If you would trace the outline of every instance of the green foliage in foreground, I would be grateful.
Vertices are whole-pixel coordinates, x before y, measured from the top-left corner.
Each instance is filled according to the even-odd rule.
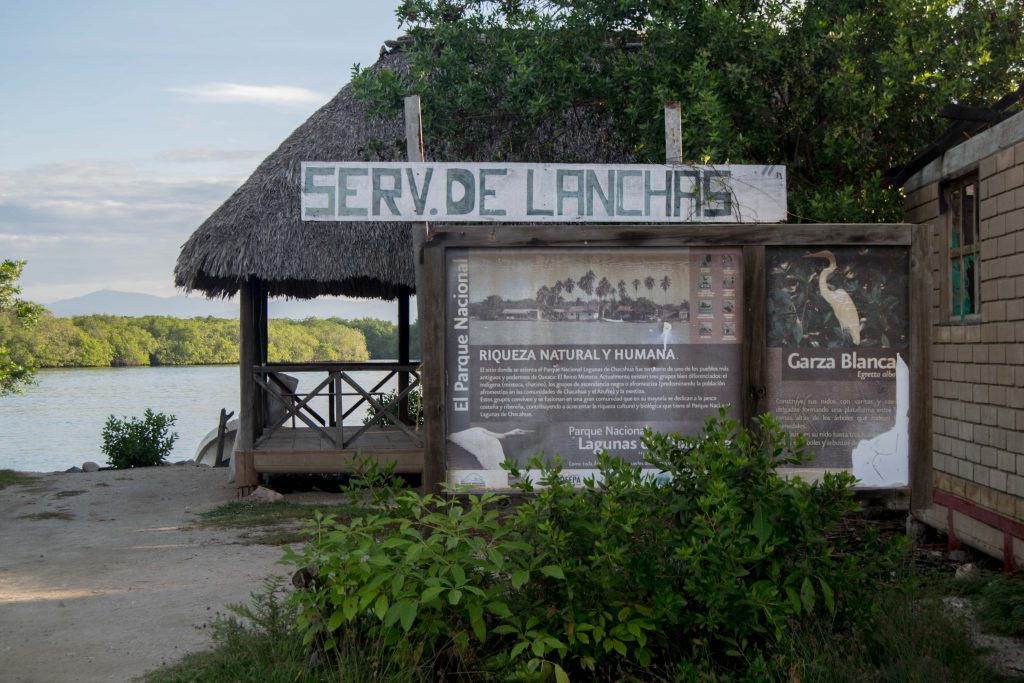
[[[33,326],[18,325],[14,313],[4,311],[0,304],[0,361],[27,368],[233,364],[238,362],[239,321],[212,317],[185,319],[163,316],[128,317],[97,315],[57,318],[44,309]],[[358,361],[374,358],[395,358],[397,341],[389,344],[386,335],[398,336],[393,323],[364,318],[349,322],[338,318],[322,319],[310,318],[302,321],[279,319],[269,321],[268,360],[282,362],[302,362],[347,360]],[[368,348],[368,338],[373,340],[372,351]]]
[[[891,573],[893,553],[849,548],[836,530],[843,515],[853,510],[850,475],[829,475],[819,484],[777,478],[774,469],[806,460],[803,437],[784,434],[770,416],[760,420],[756,434],[721,416],[695,437],[648,434],[644,439],[649,463],[668,475],[657,480],[642,477],[638,467],[604,455],[600,461],[603,483],[589,479],[577,490],[557,463],[530,462],[535,471],[509,468],[529,497],[510,514],[500,514],[501,495],[468,496],[464,507],[456,499],[400,491],[376,512],[341,523],[329,516],[316,519],[308,546],[286,557],[297,565],[319,567],[318,589],[298,594],[302,607],[298,623],[306,643],[343,652],[350,633],[391,646],[405,641],[422,645],[408,666],[431,666],[440,679],[484,671],[531,680],[650,680],[653,671],[669,680],[774,678],[782,673],[779,652],[792,640],[792,624],[804,619],[825,620],[841,627],[866,623],[874,613],[870,596],[878,579]]]
[[[113,415],[109,415],[102,432],[102,444],[101,449],[107,457],[108,464],[115,469],[155,466],[163,463],[169,455],[178,436],[177,432],[167,433],[176,420],[176,416],[156,413],[147,408],[142,419],[136,417],[119,419]]]
[[[36,364],[19,357],[8,342],[8,337],[14,333],[29,331],[38,318],[41,310],[39,306],[18,298],[21,291],[17,284],[25,265],[25,261],[3,260],[0,264],[0,395],[18,392],[33,380]]]
[[[879,609],[866,621],[845,630],[836,627],[829,616],[823,619],[802,619],[794,624],[787,650],[778,653],[786,671],[775,680],[809,683],[878,683],[903,682],[986,683],[1012,680],[990,671],[971,642],[962,620],[951,614],[942,603],[938,586],[902,581],[894,585],[879,586],[869,599]],[[432,680],[425,669],[406,666],[418,656],[411,643],[402,643],[397,649],[387,649],[351,629],[343,634],[345,645],[334,662],[313,659],[296,626],[296,604],[285,597],[278,582],[268,580],[247,606],[231,605],[229,615],[215,618],[212,625],[213,650],[187,655],[183,660],[146,675],[146,683],[236,683],[295,682],[418,683]],[[647,682],[675,680],[652,670],[645,673]],[[468,682],[486,677],[482,674],[464,677]]]

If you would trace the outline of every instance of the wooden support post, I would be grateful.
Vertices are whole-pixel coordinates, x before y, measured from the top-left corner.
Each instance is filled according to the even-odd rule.
[[[410,360],[410,295],[400,295],[398,301],[398,360],[400,364],[408,364]],[[409,400],[407,396],[399,402],[399,420],[405,424],[411,424],[409,412]],[[398,392],[400,396],[409,387],[409,374],[403,371],[398,374]]]
[[[239,298],[240,306],[240,355],[239,359],[240,385],[240,410],[236,452],[234,456],[235,482],[237,488],[252,487],[258,485],[258,476],[253,467],[253,451],[256,434],[257,398],[253,369],[256,364],[258,331],[255,320],[254,293],[256,283],[252,280],[247,280],[240,288]]]
[[[424,412],[424,455],[423,488],[424,492],[437,492],[445,479],[443,454],[445,429],[442,392],[443,387],[432,368],[424,367],[421,376],[422,385],[421,402]],[[443,296],[439,296],[427,303],[424,270],[424,244],[431,239],[429,223],[411,224],[417,300],[417,315],[421,332],[421,359],[443,358],[443,330],[440,326],[444,308]],[[420,101],[419,95],[405,97],[404,108],[408,160],[412,162],[424,162],[424,150]],[[439,290],[443,288],[442,276],[435,275],[433,281]],[[441,328],[441,336],[435,333],[428,334],[428,326]]]
[[[268,360],[269,335],[268,330],[268,295],[266,286],[261,280],[253,279],[253,292],[254,326],[256,330],[254,356],[256,365],[266,365]],[[262,436],[267,424],[270,407],[268,396],[262,392],[256,392],[263,399],[257,401],[257,411],[255,415],[254,434],[256,439]]]
[[[423,290],[418,299],[423,308],[436,313],[420,318],[421,339],[423,364],[421,378],[423,388],[424,444],[424,492],[437,493],[447,478],[445,456],[447,429],[445,414],[446,400],[444,378],[445,294],[444,282],[445,272],[445,252],[443,248],[425,249],[425,261],[423,265],[425,281],[432,284]]]
[[[912,511],[931,507],[933,498],[932,401],[931,340],[931,300],[932,284],[930,264],[928,260],[929,242],[927,225],[914,225],[911,230],[910,264],[909,341],[910,369],[909,473]]]
[[[742,264],[744,284],[743,286],[744,298],[742,369],[743,405],[735,407],[743,424],[750,429],[754,417],[764,412],[767,381],[766,370],[766,312],[765,307],[767,299],[765,264],[765,246],[744,246]]]
[[[664,107],[665,119],[666,163],[669,164],[681,164],[683,160],[681,125],[681,103],[677,101],[675,102],[667,102]]]

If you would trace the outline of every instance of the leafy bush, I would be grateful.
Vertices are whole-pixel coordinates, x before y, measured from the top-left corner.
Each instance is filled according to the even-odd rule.
[[[431,661],[442,677],[483,670],[527,679],[648,680],[659,670],[666,679],[769,678],[779,675],[778,646],[790,637],[791,623],[815,614],[839,625],[866,620],[873,608],[867,591],[889,568],[890,553],[852,551],[836,531],[843,515],[854,509],[849,474],[828,475],[818,485],[776,477],[774,469],[806,460],[803,438],[782,433],[773,417],[761,418],[756,434],[721,415],[695,437],[646,434],[647,461],[667,475],[656,479],[643,475],[640,467],[602,454],[599,479],[590,478],[578,489],[561,471],[560,463],[533,459],[528,470],[509,467],[527,498],[514,512],[501,513],[502,496],[490,493],[458,499],[398,492],[374,512],[342,524],[327,516],[316,520],[311,543],[299,554],[288,551],[291,562],[320,569],[316,589],[300,594],[300,626],[307,640],[330,650],[343,646],[344,633],[358,632],[388,645],[406,640],[424,644],[415,667]]]
[[[101,449],[107,456],[108,465],[116,469],[123,469],[158,465],[164,462],[171,451],[178,436],[176,432],[168,433],[169,428],[175,423],[176,417],[146,409],[142,419],[134,418],[119,419],[112,415],[108,416],[102,432],[103,443]]]
[[[409,415],[414,418],[415,425],[423,426],[424,422],[421,399],[421,393],[419,389],[413,389],[408,393]],[[380,394],[377,400],[385,407],[398,398],[398,389]],[[362,420],[363,424],[369,424],[377,412],[371,407],[366,408],[366,413]],[[381,426],[386,426],[394,424],[393,420],[388,417],[384,417],[377,424]]]

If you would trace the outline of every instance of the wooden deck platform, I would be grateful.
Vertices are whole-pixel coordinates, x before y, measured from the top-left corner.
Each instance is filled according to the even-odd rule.
[[[266,440],[256,445],[252,453],[252,462],[256,473],[334,473],[349,472],[353,470],[352,461],[355,455],[375,458],[382,467],[393,462],[397,473],[423,473],[424,451],[422,438],[417,441],[395,427],[374,427],[362,435],[351,448],[341,449],[311,428],[283,428],[276,431]],[[359,428],[351,426],[344,428],[347,438]],[[327,431],[338,431],[339,427],[329,427]],[[336,436],[337,443],[342,443],[341,435]]]

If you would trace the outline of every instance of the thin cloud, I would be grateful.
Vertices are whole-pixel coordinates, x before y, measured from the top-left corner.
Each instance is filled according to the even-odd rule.
[[[21,246],[31,247],[39,245],[51,245],[61,242],[64,238],[60,236],[46,236],[4,233],[0,233],[0,243],[11,244]]]
[[[261,86],[231,83],[209,83],[200,85],[167,88],[169,91],[185,95],[199,101],[217,103],[255,103],[288,106],[317,105],[325,102],[329,96],[302,87],[279,85]]]
[[[178,163],[197,163],[245,161],[264,157],[268,154],[266,150],[244,150],[201,148],[181,148],[169,150],[155,158],[159,161],[166,161]]]

